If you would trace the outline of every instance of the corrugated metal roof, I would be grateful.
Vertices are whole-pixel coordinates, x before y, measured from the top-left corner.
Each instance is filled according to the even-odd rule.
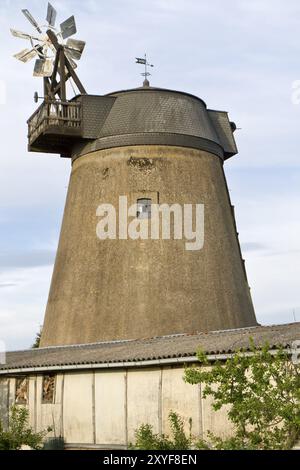
[[[258,347],[268,342],[272,348],[285,347],[292,347],[293,342],[300,339],[300,323],[291,324],[251,328],[203,333],[192,335],[179,335],[148,339],[143,339],[119,342],[100,343],[72,346],[48,348],[7,353],[6,365],[0,365],[0,371],[50,367],[54,369],[62,366],[108,364],[138,362],[169,359],[193,357],[200,348],[210,355],[216,355],[227,354],[240,349],[249,349],[249,341],[251,337]]]

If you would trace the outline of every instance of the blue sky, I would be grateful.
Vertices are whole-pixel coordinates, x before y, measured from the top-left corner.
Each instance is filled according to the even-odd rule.
[[[73,13],[77,16],[78,38],[88,41],[78,72],[89,93],[103,94],[119,89],[136,87],[141,84],[140,70],[133,59],[146,53],[155,65],[151,85],[185,91],[201,96],[210,108],[226,110],[241,129],[236,135],[240,154],[226,163],[226,172],[232,199],[235,206],[239,232],[258,320],[264,324],[293,322],[293,309],[300,322],[300,224],[299,217],[300,195],[300,106],[292,103],[292,84],[300,78],[300,4],[298,0],[154,0],[112,0],[105,2],[92,0],[52,0],[62,21]],[[43,321],[70,172],[70,162],[53,155],[27,153],[26,121],[35,109],[33,94],[37,90],[41,93],[41,81],[32,77],[32,66],[17,62],[11,55],[26,47],[26,43],[10,36],[9,27],[28,31],[32,30],[20,10],[27,7],[38,19],[44,18],[47,2],[34,0],[0,0],[0,89],[6,86],[6,102],[0,105],[0,113],[2,140],[0,183],[0,339],[6,342],[8,349],[28,348]]]

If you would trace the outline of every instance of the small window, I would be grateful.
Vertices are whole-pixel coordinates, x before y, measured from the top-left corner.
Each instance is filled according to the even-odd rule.
[[[42,396],[42,403],[45,404],[52,404],[54,403],[55,389],[55,375],[45,375],[44,377],[43,375]]]
[[[149,219],[151,218],[151,214],[152,200],[150,199],[138,199],[137,204],[137,218],[140,219]]]
[[[16,380],[16,384],[15,403],[18,405],[27,405],[28,403],[28,379],[27,377],[23,377],[21,378],[17,378]]]

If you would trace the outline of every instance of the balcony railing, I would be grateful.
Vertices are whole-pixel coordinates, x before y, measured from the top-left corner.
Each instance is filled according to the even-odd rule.
[[[29,134],[28,136],[30,145],[34,144],[41,135],[46,134],[72,136],[80,136],[82,127],[81,103],[75,102],[45,101],[37,110],[28,121],[28,126]]]

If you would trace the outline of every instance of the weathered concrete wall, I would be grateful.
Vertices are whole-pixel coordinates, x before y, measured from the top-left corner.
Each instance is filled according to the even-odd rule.
[[[202,434],[204,437],[207,436],[207,432],[210,431],[214,433],[214,434],[223,438],[225,437],[229,437],[233,431],[233,427],[232,423],[228,420],[227,413],[228,408],[224,407],[218,411],[212,411],[212,405],[213,401],[211,397],[209,397],[201,401],[202,409]]]
[[[93,381],[94,375],[91,373],[76,373],[74,374],[66,374],[64,381],[63,412],[64,432],[64,436],[67,442],[85,444],[94,443],[94,420],[93,416],[94,410],[93,389],[94,385]]]
[[[202,436],[202,430],[201,401],[200,390],[198,386],[192,386],[183,381],[184,372],[182,368],[165,368],[163,371],[162,389],[161,393],[162,407],[162,432],[168,434],[170,431],[170,427],[168,418],[171,410],[179,414],[185,421],[186,432],[189,432],[189,420],[192,419],[192,431],[195,435]]]
[[[9,381],[6,379],[1,379],[0,377],[0,423],[1,421],[3,427],[5,428],[7,426],[8,422],[8,418],[9,398]]]
[[[126,444],[127,440],[127,401],[126,390],[127,372],[117,372],[95,373],[95,392],[94,401],[95,413],[95,424],[96,444],[103,445],[115,445]]]
[[[157,369],[155,370],[139,371],[133,371],[128,373],[127,396],[127,401],[128,419],[127,417],[128,435],[129,441],[133,443],[134,437],[134,432],[142,424],[147,423],[153,426],[154,432],[158,433],[160,431],[161,423],[161,371]],[[145,405],[141,406],[144,401]]]
[[[175,411],[184,419],[186,431],[190,431],[190,418],[192,422],[192,434],[201,437],[205,436],[208,430],[222,436],[230,434],[231,428],[224,409],[216,413],[211,409],[210,400],[201,400],[200,387],[187,384],[183,382],[184,367],[154,367],[153,368],[105,371],[67,372],[56,376],[55,399],[53,404],[42,404],[42,377],[33,375],[29,377],[29,399],[28,406],[31,426],[37,431],[45,430],[49,426],[53,427],[53,432],[48,436],[63,436],[67,444],[75,447],[126,448],[129,443],[133,443],[135,430],[142,424],[151,424],[155,432],[168,434],[170,430],[168,418],[170,412]],[[3,404],[2,413],[7,416],[8,392],[10,405],[14,404],[15,384],[14,378],[0,382],[0,396]]]
[[[42,346],[51,346],[123,339],[130,339],[253,326],[256,322],[248,285],[242,260],[221,160],[214,155],[203,151],[177,147],[157,146],[152,145],[98,151],[80,158],[74,162],[57,256],[41,342]],[[97,207],[103,203],[109,203],[118,208],[119,196],[127,196],[130,203],[136,203],[138,198],[150,196],[154,202],[170,204],[205,204],[205,243],[202,251],[186,251],[185,240],[99,240],[96,235],[96,227],[99,220],[96,216]]]

